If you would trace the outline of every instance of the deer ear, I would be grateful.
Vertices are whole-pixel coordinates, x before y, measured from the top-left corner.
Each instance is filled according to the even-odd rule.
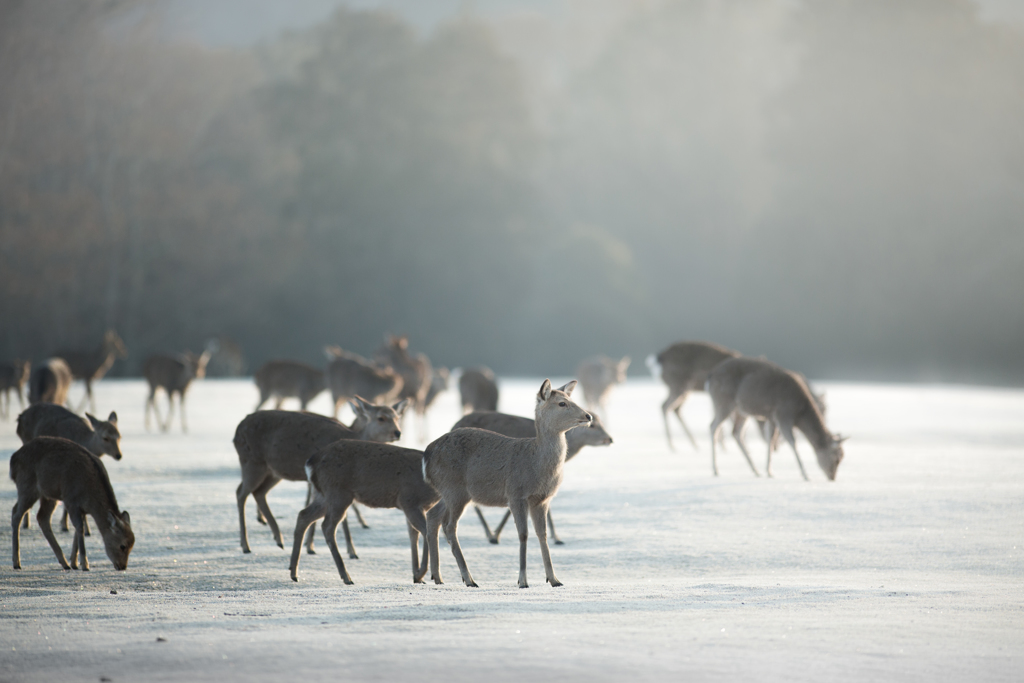
[[[409,404],[409,400],[410,399],[406,398],[395,404],[394,404],[393,408],[400,418],[403,415]]]
[[[95,430],[98,426],[102,422],[94,416],[88,413],[85,414]]]
[[[370,405],[367,401],[360,396],[356,395],[350,403],[354,411],[359,415],[366,415],[367,410]]]
[[[125,510],[121,511],[121,520],[125,526],[130,526],[130,517],[129,513]]]
[[[537,401],[540,402],[546,401],[550,396],[552,388],[551,389],[551,384],[549,379],[545,379],[541,386],[537,396]]]
[[[112,411],[108,417],[108,422],[109,422],[115,425],[117,424],[117,416],[116,412]]]
[[[558,390],[570,395],[576,386],[577,384],[577,380],[571,380],[571,381],[559,388]]]

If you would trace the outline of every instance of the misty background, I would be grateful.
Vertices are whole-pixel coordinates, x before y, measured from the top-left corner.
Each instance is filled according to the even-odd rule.
[[[5,0],[0,15],[0,357],[42,359],[60,347],[96,347],[107,327],[118,330],[131,354],[110,373],[136,376],[149,352],[199,349],[208,337],[226,335],[243,347],[250,372],[268,358],[296,358],[322,366],[324,343],[368,355],[386,332],[403,333],[438,366],[489,365],[500,374],[569,374],[587,354],[633,355],[636,375],[643,357],[681,339],[711,340],[821,378],[1024,384],[1024,11],[1012,2],[956,0],[742,0],[487,2],[201,2]]]

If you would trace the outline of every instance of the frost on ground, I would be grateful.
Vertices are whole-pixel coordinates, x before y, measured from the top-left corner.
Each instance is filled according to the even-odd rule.
[[[318,529],[318,554],[303,558],[298,585],[288,577],[288,557],[247,506],[252,556],[240,552],[235,494],[240,474],[231,441],[235,426],[257,401],[256,388],[248,381],[197,382],[187,402],[190,433],[153,434],[143,430],[144,383],[106,380],[97,387],[98,410],[119,412],[124,460],[104,460],[122,507],[130,510],[137,540],[127,573],[114,572],[97,536],[87,539],[93,571],[62,572],[36,525],[22,533],[22,571],[0,565],[0,680],[283,680],[307,674],[357,680],[571,680],[800,680],[1019,680],[1024,667],[1024,391],[994,389],[827,384],[830,428],[851,435],[836,483],[826,482],[807,442],[798,442],[812,482],[802,482],[788,446],[775,457],[775,479],[755,479],[734,444],[719,456],[722,477],[711,477],[707,396],[694,395],[683,410],[701,448],[695,453],[675,424],[677,453],[667,450],[659,408],[666,390],[652,381],[633,380],[613,393],[606,422],[615,445],[588,449],[567,466],[564,484],[551,509],[565,545],[552,547],[555,569],[565,588],[544,585],[543,568],[531,528],[528,590],[517,590],[518,545],[514,529],[505,529],[500,546],[489,545],[472,511],[462,519],[459,536],[479,589],[465,588],[446,543],[440,544],[444,585],[412,585],[404,516],[397,510],[365,510],[369,530],[353,529],[360,559],[347,562],[356,586],[343,586]],[[305,496],[304,483],[283,482],[267,497],[287,539]],[[502,381],[501,410],[529,415],[540,379]],[[430,416],[430,436],[438,436],[459,418],[456,394],[447,393]],[[0,422],[0,456],[4,463],[19,444],[12,422]],[[763,473],[765,447],[752,428],[747,440]],[[4,475],[0,495],[5,510],[14,504],[14,486]],[[403,445],[418,447],[418,426],[410,420]],[[310,409],[327,413],[330,400],[321,395]],[[0,546],[10,548],[10,528],[4,525]],[[66,548],[71,535],[57,533]],[[487,510],[495,523],[502,511]]]

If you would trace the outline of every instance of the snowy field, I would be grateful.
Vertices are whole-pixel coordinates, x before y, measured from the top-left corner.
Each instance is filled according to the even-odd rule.
[[[22,535],[22,571],[0,566],[0,681],[296,680],[303,674],[347,680],[535,680],[1020,681],[1024,671],[1024,391],[980,388],[826,384],[830,428],[851,436],[836,482],[826,481],[807,442],[798,442],[812,481],[802,481],[788,446],[775,458],[775,479],[755,479],[734,444],[719,456],[721,477],[710,475],[710,401],[700,393],[683,410],[701,448],[696,452],[674,424],[677,452],[667,450],[659,407],[667,391],[651,380],[633,380],[613,394],[608,423],[614,445],[584,450],[570,465],[552,509],[564,545],[551,547],[561,589],[544,584],[542,561],[531,530],[528,590],[516,589],[519,548],[512,528],[497,546],[488,544],[471,508],[460,524],[460,539],[479,589],[462,586],[450,549],[441,541],[442,585],[412,585],[404,517],[396,510],[366,510],[370,530],[352,529],[361,559],[346,562],[356,586],[343,586],[318,530],[318,555],[303,555],[298,585],[288,577],[288,555],[256,521],[252,499],[247,508],[252,555],[240,552],[235,495],[240,473],[231,441],[236,424],[256,404],[257,392],[250,381],[207,381],[194,384],[187,406],[190,432],[148,433],[143,429],[144,384],[140,381],[103,381],[97,391],[99,413],[118,410],[124,460],[104,459],[121,506],[130,511],[137,539],[127,572],[114,572],[97,535],[88,540],[92,572],[62,571],[36,525]],[[305,484],[283,482],[267,497],[287,539],[304,498]],[[501,410],[529,415],[540,379],[502,381]],[[5,463],[19,444],[11,421],[0,422],[1,502],[9,510],[16,496]],[[430,415],[430,436],[437,436],[458,419],[457,392],[448,392]],[[750,428],[747,439],[763,472],[765,445]],[[403,446],[418,447],[416,424],[409,422]],[[321,395],[311,408],[326,413],[330,401]],[[10,528],[4,523],[0,546],[10,549]],[[71,536],[57,533],[66,549]]]

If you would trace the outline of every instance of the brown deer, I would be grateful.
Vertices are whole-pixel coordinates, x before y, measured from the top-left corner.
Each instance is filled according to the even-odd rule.
[[[290,397],[300,400],[301,410],[305,411],[309,402],[325,389],[325,374],[322,370],[300,362],[287,360],[273,360],[267,362],[255,372],[254,380],[260,392],[260,401],[254,410],[259,410],[265,402],[272,397],[276,398],[275,409],[280,409],[284,399]]]
[[[428,512],[427,536],[432,580],[442,583],[439,567],[438,532],[442,525],[466,586],[476,586],[466,564],[457,535],[458,521],[469,502],[511,509],[520,540],[520,568],[518,582],[520,588],[528,587],[526,568],[527,536],[527,511],[531,515],[541,550],[547,582],[554,586],[562,585],[554,575],[546,535],[546,521],[550,499],[557,493],[567,452],[566,431],[592,422],[592,416],[569,399],[576,384],[575,380],[558,389],[553,389],[549,380],[544,380],[537,395],[535,413],[536,433],[533,438],[515,439],[482,429],[460,429],[447,433],[427,446],[423,457],[425,481],[436,489],[443,501]]]
[[[347,401],[351,401],[358,395],[375,404],[397,400],[403,386],[401,377],[388,368],[379,368],[357,354],[345,351],[336,346],[329,346],[324,349],[329,361],[326,372],[327,384],[331,391],[334,408],[333,417],[337,418],[340,406]]]
[[[497,411],[499,393],[494,373],[484,365],[464,370],[459,379],[459,388],[463,413],[467,414],[472,412]]]
[[[275,542],[284,549],[282,535],[266,501],[266,494],[282,480],[306,481],[305,462],[314,451],[340,439],[357,439],[381,442],[396,441],[402,436],[398,421],[409,403],[403,400],[393,406],[375,405],[357,397],[352,406],[357,416],[350,428],[328,417],[309,413],[270,410],[256,412],[243,419],[237,427],[233,442],[239,459],[242,480],[236,491],[240,528],[241,545],[244,553],[250,553],[244,514],[247,498],[251,494],[271,529]],[[346,524],[345,528],[350,554],[355,553]],[[308,546],[312,553],[312,537]]]
[[[12,388],[18,399],[20,409],[24,409],[25,401],[22,387],[28,382],[31,370],[31,363],[26,360],[15,360],[10,362],[0,363],[0,389],[3,393],[0,397],[0,417],[7,419],[10,415],[10,392]]]
[[[668,411],[674,412],[686,435],[696,450],[697,444],[681,414],[681,409],[689,393],[693,391],[703,391],[710,371],[724,360],[739,356],[740,353],[713,343],[684,341],[672,345],[662,351],[656,356],[652,355],[647,358],[647,364],[655,377],[660,379],[669,387],[669,396],[662,405],[662,409],[666,435],[670,449],[674,451],[669,425]]]
[[[54,354],[58,357],[63,358],[69,367],[75,380],[83,380],[85,385],[85,394],[75,412],[82,410],[88,402],[92,411],[96,411],[92,388],[92,382],[102,379],[113,364],[117,358],[123,359],[127,357],[127,351],[123,341],[116,331],[111,329],[106,331],[103,338],[98,347],[94,349],[85,351],[79,350],[64,350]]]
[[[626,356],[617,361],[603,355],[597,355],[584,360],[578,366],[577,373],[587,408],[592,413],[597,412],[601,415],[606,417],[606,401],[613,387],[626,381],[626,373],[631,361],[630,357]]]
[[[290,568],[292,581],[298,581],[297,572],[302,542],[306,529],[318,519],[325,518],[322,526],[324,537],[331,551],[342,580],[350,586],[353,582],[346,569],[337,545],[336,530],[354,501],[376,508],[399,508],[405,513],[411,546],[413,581],[420,584],[427,570],[428,544],[424,542],[422,563],[419,561],[418,542],[421,533],[426,540],[427,531],[425,513],[440,500],[435,490],[423,480],[423,452],[387,444],[348,440],[339,440],[317,451],[306,461],[304,468],[314,493],[312,502],[297,515]]]
[[[711,424],[713,473],[718,476],[715,440],[722,423],[730,417],[734,418],[733,434],[753,471],[758,474],[742,440],[743,421],[748,417],[764,420],[772,425],[768,449],[767,473],[771,477],[772,444],[776,428],[792,448],[803,478],[809,480],[797,450],[793,433],[794,427],[800,430],[812,444],[820,467],[830,481],[835,479],[837,469],[844,456],[842,445],[845,438],[832,435],[825,425],[824,419],[812,394],[802,377],[766,360],[740,357],[727,360],[712,370],[707,381],[707,388],[714,405],[714,418]]]
[[[175,356],[156,354],[147,358],[143,366],[143,374],[149,384],[149,395],[147,399],[145,411],[145,426],[148,431],[150,427],[149,418],[151,409],[156,415],[156,419],[161,431],[165,432],[169,430],[173,418],[174,398],[175,393],[179,396],[180,419],[183,433],[187,431],[185,404],[185,395],[192,380],[205,378],[205,369],[211,355],[216,349],[216,340],[211,340],[201,355],[197,356],[189,351]],[[155,394],[158,389],[163,389],[167,395],[169,404],[166,422],[162,422],[155,401]]]
[[[120,511],[106,471],[100,459],[81,446],[69,440],[55,437],[38,437],[24,445],[10,457],[10,476],[17,488],[17,501],[12,511],[13,568],[20,569],[20,524],[36,501],[40,501],[37,521],[63,569],[78,569],[78,556],[81,555],[81,570],[89,570],[84,539],[84,521],[87,514],[92,516],[103,539],[106,552],[116,570],[126,570],[129,554],[135,544],[128,511]],[[52,531],[50,517],[58,500],[64,502],[75,528],[70,567]]]
[[[40,403],[51,403],[59,405],[66,405],[68,392],[73,379],[71,371],[64,359],[53,357],[34,367],[31,372],[29,382],[29,404],[34,405]]]
[[[465,416],[454,425],[451,429],[468,428],[485,429],[514,438],[530,438],[536,436],[536,427],[533,419],[496,412],[475,412]],[[570,430],[565,434],[567,445],[566,462],[570,461],[586,446],[600,446],[611,445],[613,441],[596,414],[591,413],[593,420],[589,426],[581,426]],[[493,533],[492,533],[480,506],[474,505],[475,510],[480,519],[490,544],[498,544],[500,535],[511,515],[511,510],[506,511],[505,515]],[[549,508],[547,520],[552,538],[557,545],[565,544],[557,535],[553,521],[552,513]]]
[[[391,367],[402,379],[402,387],[397,397],[404,399],[408,398],[417,415],[422,412],[426,396],[430,388],[432,369],[426,356],[421,353],[414,356],[408,351],[408,336],[385,335],[384,343],[375,351],[374,360],[380,367]]]

